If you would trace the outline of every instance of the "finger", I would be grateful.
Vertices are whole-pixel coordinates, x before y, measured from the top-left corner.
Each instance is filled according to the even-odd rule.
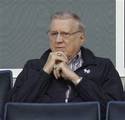
[[[54,67],[54,73],[57,79],[60,77],[60,69],[59,64],[55,64]]]
[[[59,62],[63,62],[68,63],[68,60],[66,56],[63,52],[51,52],[51,55],[57,65]]]
[[[61,54],[62,55],[58,55],[57,53],[57,58],[56,59],[62,62],[68,63],[68,59]]]
[[[63,62],[67,63],[68,62],[65,58],[61,56],[57,56],[56,59],[56,64],[61,63],[59,62]]]
[[[57,65],[56,63],[53,67],[53,73],[56,79],[58,78],[56,73]]]
[[[57,54],[57,52],[51,52],[51,56],[52,60],[56,61],[53,63],[59,64],[57,63],[63,62],[67,62],[67,59],[60,53]]]
[[[65,77],[70,75],[70,71],[69,67],[66,63],[62,62],[59,64],[59,66],[61,71],[60,74],[61,77],[65,78],[67,78]]]
[[[68,62],[68,59],[66,55],[65,56],[64,52],[59,51],[57,52],[56,52],[58,56],[63,56]]]
[[[61,77],[65,78],[64,73],[61,73]]]
[[[54,68],[53,73],[56,79],[58,79],[57,75],[56,74],[56,70]]]
[[[60,67],[57,67],[56,71],[55,69],[57,77],[60,78],[61,74],[60,76]]]

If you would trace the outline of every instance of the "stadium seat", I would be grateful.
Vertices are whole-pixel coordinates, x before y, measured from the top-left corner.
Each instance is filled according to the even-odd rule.
[[[95,102],[85,102],[83,103],[49,103],[7,103],[6,106],[4,120],[100,120],[100,108],[99,103]]]
[[[12,72],[7,70],[8,71],[0,71],[0,119],[2,119],[4,110],[4,106],[6,99],[5,101],[6,97],[6,96],[11,87],[12,83]]]
[[[111,101],[113,102],[109,102],[107,107],[106,120],[125,120],[125,101]]]

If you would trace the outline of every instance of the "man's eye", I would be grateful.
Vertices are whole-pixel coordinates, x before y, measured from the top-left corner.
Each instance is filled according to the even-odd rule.
[[[70,34],[65,32],[64,32],[62,33],[64,36],[68,36]]]
[[[55,36],[59,33],[56,32],[51,33],[52,36]]]

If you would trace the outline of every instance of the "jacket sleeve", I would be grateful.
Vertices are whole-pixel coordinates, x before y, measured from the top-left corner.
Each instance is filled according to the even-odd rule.
[[[83,75],[83,78],[80,83],[76,86],[76,88],[82,99],[89,101],[87,100],[99,101],[105,103],[112,100],[122,100],[123,98],[123,88],[121,80],[118,73],[110,60],[107,60],[106,66],[107,66],[104,71],[103,74],[103,81],[100,85],[95,83],[94,80],[89,78],[89,80],[86,76],[84,77]],[[101,82],[101,80],[98,81]]]
[[[7,101],[12,102],[34,102],[36,99],[39,93],[40,95],[44,94],[48,86],[50,79],[51,76],[46,73],[41,69],[42,70],[38,70],[32,67],[32,65],[30,61],[28,61],[24,67],[23,71],[21,72],[17,78],[14,86],[10,91],[8,94],[8,96]]]

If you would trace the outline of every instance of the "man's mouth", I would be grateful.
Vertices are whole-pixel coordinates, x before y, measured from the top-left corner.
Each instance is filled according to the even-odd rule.
[[[63,47],[56,47],[56,51],[64,51],[65,48]]]

